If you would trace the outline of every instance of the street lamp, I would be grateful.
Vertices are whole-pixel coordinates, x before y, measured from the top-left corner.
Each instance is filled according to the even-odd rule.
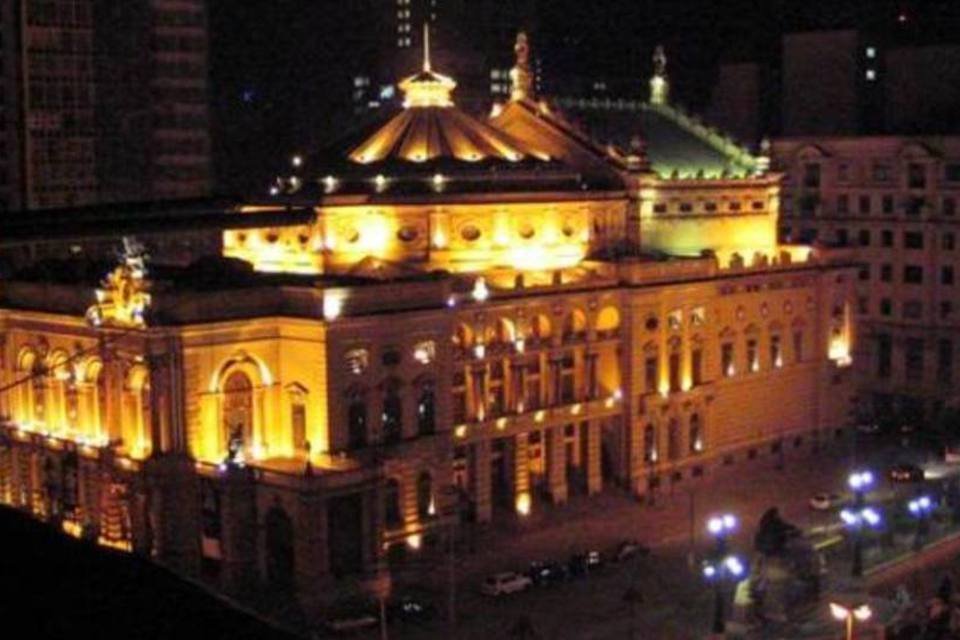
[[[908,504],[908,511],[917,519],[917,528],[914,543],[914,549],[919,550],[922,546],[923,539],[928,532],[929,528],[928,516],[932,511],[935,505],[929,496],[924,495],[912,500]]]
[[[715,553],[717,557],[721,557],[726,554],[727,544],[727,538],[736,528],[738,523],[736,517],[731,514],[723,514],[723,515],[711,517],[708,521],[707,526],[708,532],[714,537],[716,544]]]
[[[851,573],[853,577],[861,577],[863,572],[863,551],[862,532],[865,527],[875,528],[879,526],[881,522],[880,514],[874,509],[870,507],[861,507],[854,509],[843,509],[840,513],[841,519],[846,526],[853,531],[854,539],[852,567]]]
[[[864,622],[872,616],[872,611],[867,604],[862,604],[855,607],[850,607],[831,602],[829,606],[832,615],[838,620],[845,622],[846,626],[846,640],[853,640],[854,620]]]
[[[725,594],[723,588],[725,582],[729,580],[735,583],[743,576],[746,571],[745,567],[740,559],[732,554],[725,557],[719,557],[714,561],[705,563],[703,567],[704,578],[714,586],[715,601],[712,632],[716,634],[725,634]]]
[[[871,471],[867,470],[864,470],[851,473],[848,479],[848,484],[855,494],[855,507],[862,507],[864,500],[865,494],[874,483],[874,477]]]

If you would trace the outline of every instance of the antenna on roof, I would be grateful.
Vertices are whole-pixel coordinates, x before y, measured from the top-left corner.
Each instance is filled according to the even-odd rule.
[[[424,30],[424,41],[423,48],[424,46],[423,63],[423,70],[428,73],[432,71],[430,56],[430,38],[429,23],[424,21],[423,32]]]

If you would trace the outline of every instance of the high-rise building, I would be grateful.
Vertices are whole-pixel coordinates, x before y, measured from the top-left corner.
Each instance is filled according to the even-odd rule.
[[[857,284],[858,350],[854,360],[862,406],[867,413],[914,422],[934,413],[940,406],[957,400],[954,362],[960,346],[960,259],[958,209],[960,198],[960,137],[920,137],[879,136],[875,137],[813,137],[775,140],[773,147],[775,167],[785,172],[781,228],[784,239],[847,247],[861,264]]]
[[[18,46],[15,25],[18,18],[13,2],[0,3],[0,212],[21,207],[21,198],[20,135],[19,128],[20,112],[17,55]]]
[[[3,31],[5,93],[17,103],[19,135],[10,155],[17,166],[8,172],[11,195],[7,201],[26,208],[62,207],[110,202],[184,198],[207,195],[210,188],[205,9],[203,0],[141,0],[119,3],[102,0],[27,0],[4,4]]]

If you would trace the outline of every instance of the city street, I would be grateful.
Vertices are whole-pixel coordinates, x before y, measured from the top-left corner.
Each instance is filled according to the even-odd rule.
[[[734,551],[748,559],[755,526],[764,511],[775,505],[787,521],[807,530],[838,523],[836,510],[817,512],[808,507],[809,497],[821,491],[843,492],[847,474],[854,465],[852,442],[844,439],[817,453],[807,452],[787,457],[783,471],[777,469],[777,457],[765,456],[698,481],[689,481],[658,493],[655,506],[645,505],[613,490],[591,499],[578,499],[560,508],[550,508],[534,521],[478,534],[477,552],[457,561],[458,638],[487,638],[506,633],[521,617],[528,617],[541,638],[625,638],[634,623],[638,637],[677,638],[702,637],[707,628],[712,603],[711,592],[703,583],[698,566],[692,571],[688,561],[691,547],[691,515],[695,548],[702,551],[707,543],[705,525],[708,516],[726,512],[737,514],[742,524],[731,540]],[[652,557],[635,559],[621,565],[609,564],[597,575],[495,599],[480,596],[478,588],[483,576],[500,571],[523,571],[534,560],[565,561],[573,552],[597,549],[607,553],[621,540],[634,538],[654,548]],[[879,481],[875,497],[892,496],[884,478],[889,465],[912,457],[898,447],[861,443],[859,466],[873,469]],[[426,573],[436,590],[440,618],[421,630],[410,626],[391,629],[391,638],[430,638],[444,629],[446,565],[439,563]],[[632,623],[630,608],[622,596],[632,584],[637,587],[644,601],[635,607],[636,619]]]

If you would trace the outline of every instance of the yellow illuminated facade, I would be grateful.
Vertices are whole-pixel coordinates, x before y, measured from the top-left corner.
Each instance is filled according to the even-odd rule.
[[[0,500],[61,523],[63,530],[142,553],[238,594],[252,583],[290,589],[309,617],[376,567],[443,551],[439,539],[453,521],[467,515],[490,523],[534,516],[551,505],[616,486],[639,495],[768,454],[821,445],[846,423],[849,395],[848,368],[855,337],[849,318],[851,270],[831,252],[776,243],[778,176],[757,170],[726,177],[675,178],[657,173],[659,148],[602,149],[533,94],[527,38],[520,38],[511,101],[482,123],[455,109],[452,82],[426,68],[405,83],[406,109],[334,162],[296,157],[293,175],[277,181],[270,196],[237,212],[237,220],[298,204],[316,211],[311,224],[229,229],[224,236],[225,259],[216,268],[123,272],[106,286],[11,280],[0,291],[0,415]]]

